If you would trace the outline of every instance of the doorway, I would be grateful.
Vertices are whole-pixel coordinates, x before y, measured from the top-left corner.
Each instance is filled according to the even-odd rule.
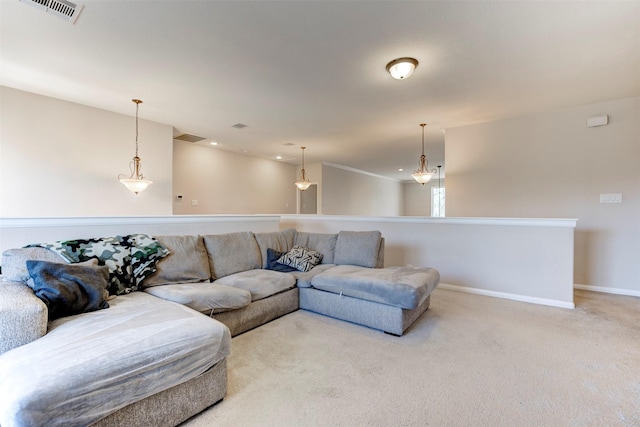
[[[302,191],[298,190],[298,214],[317,214],[317,184],[311,184],[306,190]]]

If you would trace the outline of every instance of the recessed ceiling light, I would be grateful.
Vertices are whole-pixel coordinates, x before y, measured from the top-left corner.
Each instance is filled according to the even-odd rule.
[[[242,149],[241,152],[244,153],[249,153],[249,150],[245,149]]]
[[[216,146],[217,144],[218,146],[218,142],[212,141],[211,140],[210,145]]]
[[[400,168],[399,167],[398,172],[403,172],[403,170],[404,169]]]
[[[279,155],[277,156],[276,157],[277,160],[281,160],[282,158],[283,157]]]

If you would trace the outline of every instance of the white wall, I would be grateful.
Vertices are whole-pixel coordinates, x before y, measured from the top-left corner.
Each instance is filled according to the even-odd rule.
[[[322,188],[318,188],[322,193],[321,213],[328,215],[357,215],[380,216],[398,216],[402,214],[402,186],[401,182],[351,169],[329,164],[323,162],[322,169]]]
[[[575,241],[575,283],[604,288],[612,292],[622,289],[640,295],[640,97],[589,105],[447,130],[445,148],[447,163],[447,216],[498,217],[567,217],[578,218]],[[586,128],[587,118],[608,113],[610,120],[609,126]],[[599,204],[599,195],[604,193],[622,193],[622,204]]]
[[[284,163],[257,158],[245,155],[187,143],[175,141],[173,152],[173,210],[174,214],[263,214],[296,213],[295,166]],[[175,200],[178,195],[182,195],[182,200]],[[192,205],[192,200],[197,200],[197,206]]]
[[[142,159],[142,172],[155,183],[137,197],[119,183],[117,178],[119,174],[129,174],[129,165],[135,152],[135,104],[127,100],[131,105],[131,117],[90,107],[0,86],[0,217],[95,216],[124,215],[171,215],[172,157],[172,127],[139,119],[139,154]]]

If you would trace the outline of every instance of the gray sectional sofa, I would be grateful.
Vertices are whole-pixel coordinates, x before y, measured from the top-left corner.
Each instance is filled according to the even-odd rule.
[[[438,270],[427,268],[384,268],[384,240],[379,232],[304,233],[291,229],[269,233],[244,232],[198,236],[153,236],[158,247],[128,247],[132,287],[116,297],[107,297],[115,271],[123,277],[128,272],[110,258],[122,248],[106,247],[104,242],[93,242],[92,253],[73,240],[71,255],[50,244],[4,251],[2,261],[3,282],[0,286],[0,423],[2,427],[44,425],[153,426],[176,425],[225,397],[227,383],[226,358],[231,350],[231,337],[301,308],[400,335],[429,307],[430,294],[439,282]],[[49,319],[55,305],[43,303],[40,270],[65,271],[77,265],[79,271],[105,278],[102,306],[90,306],[87,312]],[[95,265],[95,257],[105,266]]]

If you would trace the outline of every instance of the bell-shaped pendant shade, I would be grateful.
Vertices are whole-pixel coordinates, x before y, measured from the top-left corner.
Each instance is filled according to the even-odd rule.
[[[135,156],[132,161],[132,168],[133,172],[129,178],[119,178],[120,181],[125,187],[136,195],[140,192],[144,191],[147,187],[153,183],[154,181],[146,180],[140,172],[141,166],[140,161],[142,160],[137,156]]]
[[[428,166],[427,159],[424,153],[424,130],[426,123],[419,124],[422,128],[422,153],[420,157],[419,164],[419,168],[412,173],[412,177],[419,183],[423,185],[431,180],[431,178],[435,175],[436,169],[430,170],[429,171]]]

